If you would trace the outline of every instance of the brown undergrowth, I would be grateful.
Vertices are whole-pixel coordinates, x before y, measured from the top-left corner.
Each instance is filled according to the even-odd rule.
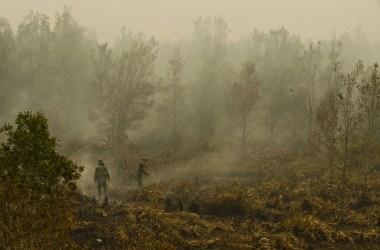
[[[128,189],[110,191],[116,195],[118,200],[101,205],[82,196],[77,227],[71,236],[80,247],[104,249],[319,249],[373,249],[380,244],[380,206],[378,194],[380,190],[379,177],[377,173],[373,173],[368,196],[363,197],[358,189],[360,178],[355,178],[355,174],[350,175],[350,182],[344,192],[338,184],[331,183],[325,170],[314,163],[294,159],[286,162],[275,160],[258,168],[254,165],[246,167],[254,169],[264,176],[263,181],[242,184],[237,180],[217,180],[212,183],[208,180],[195,183],[185,180],[168,181],[148,186],[142,190]]]
[[[378,194],[380,190],[379,173],[374,172],[371,176],[365,197],[360,190],[362,179],[358,172],[350,171],[346,189],[342,189],[338,182],[330,182],[329,173],[316,161],[294,157],[273,157],[269,154],[261,154],[262,159],[248,160],[249,164],[241,166],[242,176],[249,176],[256,172],[260,178],[245,179],[241,181],[237,178],[225,178],[205,179],[200,176],[197,182],[192,179],[174,179],[149,185],[141,190],[130,187],[120,187],[110,186],[108,203],[103,203],[86,196],[78,194],[72,198],[44,196],[36,204],[15,200],[3,205],[6,210],[0,212],[1,221],[0,240],[4,248],[53,249],[219,249],[375,249],[380,243],[380,202]],[[24,197],[15,192],[14,197]]]

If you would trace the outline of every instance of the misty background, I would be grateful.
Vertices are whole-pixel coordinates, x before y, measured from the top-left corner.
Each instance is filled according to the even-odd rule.
[[[349,73],[361,59],[366,69],[380,58],[380,1],[182,1],[166,0],[162,1],[34,1],[0,1],[0,123],[12,122],[17,113],[24,110],[42,111],[48,118],[52,133],[60,139],[61,150],[86,166],[94,166],[98,157],[104,157],[115,173],[117,168],[126,159],[133,167],[141,157],[153,158],[152,165],[174,165],[178,162],[184,162],[187,169],[200,165],[226,167],[234,164],[230,152],[259,146],[284,147],[296,151],[305,149],[314,123],[314,110],[331,84],[331,65],[340,64],[342,73]],[[246,77],[255,79],[249,96],[238,88]],[[84,178],[91,182],[93,169],[86,168]],[[245,100],[255,100],[248,105]]]
[[[292,0],[284,1],[271,0],[267,1],[253,0],[241,0],[233,2],[228,0],[194,0],[190,1],[164,0],[157,1],[151,0],[134,1],[130,0],[94,1],[84,0],[79,2],[72,0],[63,0],[45,1],[41,0],[27,1],[18,0],[14,1],[1,0],[0,16],[7,18],[15,30],[22,19],[31,9],[43,13],[53,19],[56,12],[65,4],[73,7],[73,14],[78,22],[85,27],[96,32],[100,42],[113,42],[123,25],[136,32],[142,31],[161,41],[167,40],[171,41],[183,38],[191,38],[193,30],[193,22],[199,15],[211,17],[218,16],[223,16],[231,29],[230,39],[234,41],[239,40],[256,29],[267,30],[281,26],[285,27],[292,33],[300,34],[304,39],[329,39],[333,30],[340,34],[347,32],[352,33],[359,25],[371,39],[380,40],[378,29],[380,5],[379,0],[366,0],[362,1],[348,0],[337,0],[332,2],[327,0],[313,1]]]

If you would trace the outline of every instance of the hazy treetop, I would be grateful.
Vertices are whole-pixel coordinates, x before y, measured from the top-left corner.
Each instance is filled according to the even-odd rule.
[[[320,0],[316,1],[298,0],[163,0],[112,0],[108,1],[80,0],[32,0],[0,0],[0,16],[7,18],[15,29],[23,17],[31,10],[43,13],[53,18],[56,12],[61,10],[65,4],[73,7],[73,13],[78,22],[96,32],[101,42],[114,40],[124,24],[128,30],[141,31],[154,36],[159,40],[173,40],[190,37],[193,29],[193,22],[199,15],[211,17],[220,15],[226,19],[231,31],[230,38],[236,40],[250,33],[254,29],[265,30],[282,26],[286,28],[292,33],[300,34],[303,38],[329,39],[334,29],[337,34],[345,32],[353,32],[359,27],[367,34],[370,39],[380,40],[380,34],[377,27],[380,22],[380,0]]]

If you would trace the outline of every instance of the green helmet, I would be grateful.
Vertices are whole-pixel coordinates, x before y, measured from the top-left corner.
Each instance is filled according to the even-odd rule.
[[[100,165],[104,166],[104,162],[102,160],[98,160],[98,165]]]

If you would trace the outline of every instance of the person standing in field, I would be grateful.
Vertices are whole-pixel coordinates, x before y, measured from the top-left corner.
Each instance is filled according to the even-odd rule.
[[[103,194],[104,198],[107,198],[107,181],[110,181],[110,176],[107,168],[102,160],[98,160],[98,165],[95,170],[94,182],[97,184],[98,194],[98,199],[100,200],[102,192],[102,188],[103,190]]]
[[[149,174],[145,172],[144,166],[145,168],[148,161],[148,159],[142,159],[142,160],[139,164],[137,170],[137,179],[139,188],[142,188],[143,186],[142,178],[143,174],[147,175],[148,176]]]

